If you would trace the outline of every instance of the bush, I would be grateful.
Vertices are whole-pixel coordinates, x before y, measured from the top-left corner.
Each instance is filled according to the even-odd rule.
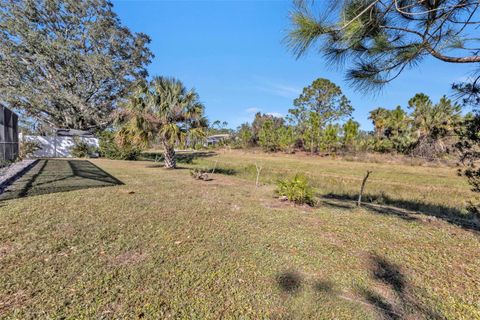
[[[84,141],[77,138],[75,138],[74,141],[75,143],[71,150],[72,157],[73,156],[79,158],[86,158],[91,156],[96,150],[96,149],[88,144]]]
[[[11,161],[7,161],[7,160],[0,159],[0,169],[5,168],[11,164]]]
[[[276,193],[281,196],[286,197],[288,200],[297,204],[307,204],[313,206],[315,203],[313,196],[313,189],[310,185],[307,178],[304,175],[298,174],[291,179],[278,180],[277,184],[277,188]]]
[[[140,155],[142,150],[139,148],[130,144],[121,146],[115,141],[115,133],[111,131],[105,131],[100,134],[99,141],[99,147],[100,155],[109,159],[120,160],[137,160]]]
[[[33,154],[37,150],[41,149],[40,143],[36,141],[21,141],[20,143],[20,147],[19,158],[22,160],[27,158]]]

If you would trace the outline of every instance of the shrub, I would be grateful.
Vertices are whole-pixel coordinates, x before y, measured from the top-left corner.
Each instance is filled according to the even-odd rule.
[[[92,153],[93,153],[97,150],[96,149],[88,144],[84,141],[77,138],[76,139],[75,137],[74,142],[75,143],[71,150],[72,157],[73,156],[79,158],[83,158],[90,157]]]
[[[115,141],[115,133],[111,131],[105,131],[100,134],[99,141],[99,149],[101,156],[105,157],[109,159],[120,160],[137,160],[141,153],[141,149],[131,144],[125,144],[121,146]]]
[[[286,197],[288,200],[297,204],[307,204],[313,206],[315,203],[313,196],[313,189],[310,185],[307,178],[304,175],[298,174],[291,179],[278,180],[277,184],[277,188],[276,192],[278,195]]]
[[[32,155],[36,151],[40,149],[41,149],[40,143],[36,141],[21,141],[20,146],[19,158],[22,160],[27,158]]]
[[[11,164],[11,162],[6,160],[0,159],[0,169],[5,168]]]

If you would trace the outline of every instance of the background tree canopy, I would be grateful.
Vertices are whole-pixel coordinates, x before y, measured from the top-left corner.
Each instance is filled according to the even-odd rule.
[[[111,2],[104,0],[28,0],[22,1],[0,0],[0,87],[0,101],[26,115],[56,127],[82,129],[103,128],[112,122],[111,114],[133,81],[147,76],[146,67],[153,55],[147,47],[150,40],[145,34],[131,32],[122,25],[113,10]]]

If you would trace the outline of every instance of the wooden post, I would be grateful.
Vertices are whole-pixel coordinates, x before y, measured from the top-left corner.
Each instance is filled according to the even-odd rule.
[[[368,170],[362,182],[362,183],[358,199],[357,204],[358,207],[362,206],[361,205],[362,197],[367,180],[368,179],[370,174],[371,172],[373,172]]]
[[[257,161],[256,163],[255,161],[256,171],[257,169],[256,184],[256,188],[258,188],[259,184],[259,180],[260,174],[263,168],[263,166],[262,165],[258,165]]]
[[[212,171],[211,174],[214,174],[217,164],[218,160],[216,160]]]

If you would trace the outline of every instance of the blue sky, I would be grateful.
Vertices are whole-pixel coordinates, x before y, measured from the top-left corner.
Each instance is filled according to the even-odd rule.
[[[252,119],[255,111],[285,115],[302,88],[320,76],[329,79],[341,87],[345,95],[351,100],[355,110],[353,116],[366,131],[373,127],[368,119],[368,112],[376,107],[392,108],[398,105],[406,106],[408,99],[418,92],[425,92],[436,102],[443,94],[451,95],[451,83],[466,78],[470,69],[469,65],[449,64],[430,58],[424,60],[420,67],[405,72],[381,92],[374,95],[353,90],[344,79],[344,73],[327,65],[321,56],[312,51],[305,57],[298,60],[287,50],[282,41],[289,24],[288,14],[292,7],[292,1],[226,1],[210,1],[114,0],[114,9],[124,24],[133,31],[146,33],[153,39],[150,48],[156,56],[149,67],[150,75],[176,76],[188,86],[196,89],[206,107],[206,114],[210,121],[218,120],[227,121],[232,128]]]

